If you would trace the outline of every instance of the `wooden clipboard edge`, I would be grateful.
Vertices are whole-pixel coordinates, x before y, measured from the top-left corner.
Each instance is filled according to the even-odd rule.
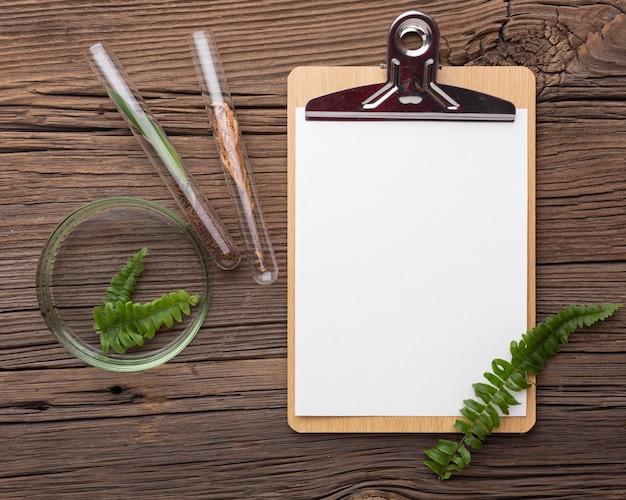
[[[458,417],[380,417],[376,416],[358,417],[312,417],[295,415],[295,314],[294,310],[296,281],[295,272],[295,109],[306,105],[310,98],[347,88],[386,81],[386,71],[376,67],[325,67],[313,66],[295,68],[288,77],[288,424],[294,431],[304,433],[355,433],[359,432],[398,433],[442,433],[455,432],[453,425]],[[517,108],[528,109],[528,313],[527,318],[528,328],[535,326],[536,316],[536,218],[536,165],[536,110],[535,77],[530,69],[523,67],[443,67],[438,72],[438,82],[476,90],[512,101]],[[536,421],[536,396],[535,377],[529,377],[533,385],[527,392],[526,417],[504,417],[495,432],[508,433],[525,433],[533,427]]]

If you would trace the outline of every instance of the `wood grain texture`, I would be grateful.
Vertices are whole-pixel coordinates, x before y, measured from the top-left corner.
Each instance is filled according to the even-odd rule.
[[[576,335],[537,379],[537,425],[526,435],[493,435],[463,474],[441,483],[422,464],[422,450],[434,446],[439,435],[300,435],[287,426],[287,272],[267,290],[253,284],[243,269],[231,275],[214,271],[214,300],[203,329],[183,353],[166,365],[144,373],[124,375],[95,370],[70,357],[50,334],[38,312],[34,277],[39,252],[52,228],[73,209],[96,198],[122,194],[142,196],[175,208],[167,191],[102,90],[84,55],[90,44],[105,40],[121,61],[227,225],[234,227],[235,221],[191,63],[188,36],[197,28],[210,28],[215,32],[281,271],[287,271],[287,76],[295,66],[375,66],[386,59],[386,32],[394,17],[416,7],[437,19],[442,37],[441,56],[443,65],[521,65],[532,69],[537,81],[537,320],[572,302],[624,301],[626,286],[626,104],[626,2],[491,0],[399,2],[340,0],[195,1],[191,0],[3,0],[0,23],[0,240],[0,498],[221,498],[357,499],[514,498],[623,498],[626,494],[624,459],[626,455],[626,312],[619,310],[611,320]]]

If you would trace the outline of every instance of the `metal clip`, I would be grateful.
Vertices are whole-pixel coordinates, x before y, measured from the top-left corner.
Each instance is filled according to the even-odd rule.
[[[437,83],[439,31],[437,25],[431,17],[418,11],[409,11],[396,18],[390,28],[388,38],[387,82],[381,84],[368,85],[340,91],[313,99],[306,104],[305,117],[310,120],[412,120],[417,119],[444,120],[513,121],[515,117],[515,106],[510,102],[490,95],[467,89]],[[417,38],[417,44],[410,43],[410,37]]]

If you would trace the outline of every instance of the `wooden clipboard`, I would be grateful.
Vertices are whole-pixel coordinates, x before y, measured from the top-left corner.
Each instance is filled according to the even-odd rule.
[[[295,293],[298,282],[295,263],[296,253],[296,154],[296,109],[304,107],[310,99],[340,90],[385,81],[385,70],[373,67],[300,67],[293,70],[288,79],[288,312],[288,423],[297,432],[454,432],[453,425],[458,416],[367,416],[351,415],[335,416],[331,415],[317,416],[295,415],[295,346],[297,339],[295,328]],[[527,283],[527,328],[534,326],[536,310],[535,303],[535,80],[531,70],[519,67],[445,67],[439,70],[438,82],[479,91],[511,101],[516,107],[528,110],[528,154]],[[536,417],[536,394],[534,386],[526,392],[526,415],[517,417],[504,417],[496,432],[526,432],[534,425]],[[473,380],[464,382],[470,384],[480,380]]]

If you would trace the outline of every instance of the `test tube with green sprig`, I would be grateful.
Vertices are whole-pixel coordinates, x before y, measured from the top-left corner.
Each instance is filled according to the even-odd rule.
[[[188,221],[219,267],[226,270],[234,269],[239,264],[241,257],[239,250],[216,213],[184,165],[182,160],[149,109],[136,90],[128,77],[122,72],[120,64],[101,42],[90,47],[92,66],[110,97],[128,124],[134,135],[183,211]]]

